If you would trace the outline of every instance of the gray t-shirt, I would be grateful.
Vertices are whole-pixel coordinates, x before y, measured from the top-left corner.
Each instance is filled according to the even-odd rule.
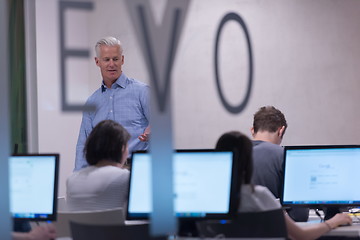
[[[255,140],[257,141],[253,141],[253,160],[254,168],[253,172],[252,183],[256,185],[261,185],[267,187],[272,193],[276,198],[280,198],[282,190],[283,174],[284,148],[278,145],[268,142]],[[307,221],[309,213],[309,208],[293,208],[287,210],[291,218],[296,221]]]
[[[254,167],[252,180],[252,184],[266,186],[272,193],[276,198],[280,198],[281,192],[281,188],[283,176],[283,160],[284,150],[281,146],[268,142],[255,140],[257,141],[253,141],[253,161]]]

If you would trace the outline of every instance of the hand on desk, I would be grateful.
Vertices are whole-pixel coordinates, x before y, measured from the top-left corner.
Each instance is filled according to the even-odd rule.
[[[332,228],[330,229],[335,229],[337,227],[347,225],[351,225],[352,223],[352,219],[348,214],[344,213],[339,213],[334,216],[334,217],[330,219],[325,222],[327,224]]]
[[[50,224],[46,224],[38,226],[27,233],[13,233],[12,238],[13,236],[13,240],[29,240],[27,239],[36,240],[46,240],[55,239],[56,235],[56,231],[54,225]]]

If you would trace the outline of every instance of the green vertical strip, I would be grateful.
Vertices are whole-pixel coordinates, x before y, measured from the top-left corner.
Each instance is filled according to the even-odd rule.
[[[10,147],[10,134],[9,101],[9,77],[8,72],[9,68],[8,30],[9,10],[8,1],[0,0],[0,76],[0,166],[1,164],[0,171],[0,236],[1,240],[8,240],[12,239],[10,235],[11,231],[11,215],[9,210],[10,206],[9,197],[9,167],[8,160]]]
[[[25,43],[24,20],[24,0],[8,0],[10,9],[9,22],[10,71],[10,108],[11,130],[11,147],[13,152],[17,145],[17,153],[27,153],[27,140],[26,117],[26,92],[25,69]]]

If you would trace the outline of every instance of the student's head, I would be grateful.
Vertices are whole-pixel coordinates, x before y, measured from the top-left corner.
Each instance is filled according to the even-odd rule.
[[[130,137],[129,133],[119,124],[111,120],[104,120],[97,124],[88,137],[85,144],[84,153],[87,161],[89,165],[95,165],[102,160],[106,160],[124,164],[128,154],[128,149],[127,142],[129,141]]]
[[[216,150],[234,151],[236,158],[239,171],[238,172],[239,179],[239,183],[250,184],[251,182],[253,166],[252,159],[252,142],[248,137],[241,133],[237,131],[232,131],[223,134],[218,140],[216,146]]]
[[[120,76],[122,72],[122,66],[124,63],[123,49],[120,40],[113,37],[107,37],[102,39],[101,39],[96,43],[95,48],[96,55],[95,60],[96,65],[100,68],[101,74],[105,83],[106,84],[115,82]]]
[[[279,133],[280,142],[281,140],[287,127],[287,123],[284,114],[279,110],[272,106],[264,106],[259,109],[254,115],[253,125],[252,129],[252,133],[253,135],[259,133],[257,132]]]

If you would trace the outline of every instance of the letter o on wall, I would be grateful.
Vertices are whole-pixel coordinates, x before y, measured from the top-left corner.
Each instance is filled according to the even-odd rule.
[[[244,110],[249,100],[252,86],[253,70],[253,61],[251,44],[249,34],[245,23],[241,17],[237,13],[230,12],[223,17],[217,30],[215,45],[215,74],[217,89],[222,103],[225,108],[231,113],[235,114],[239,113]],[[218,65],[219,40],[221,35],[222,30],[224,26],[227,22],[232,20],[235,21],[240,25],[243,30],[245,34],[248,51],[249,70],[248,75],[248,82],[247,87],[246,94],[243,100],[239,105],[233,106],[228,103],[225,98],[222,91],[220,81]]]

